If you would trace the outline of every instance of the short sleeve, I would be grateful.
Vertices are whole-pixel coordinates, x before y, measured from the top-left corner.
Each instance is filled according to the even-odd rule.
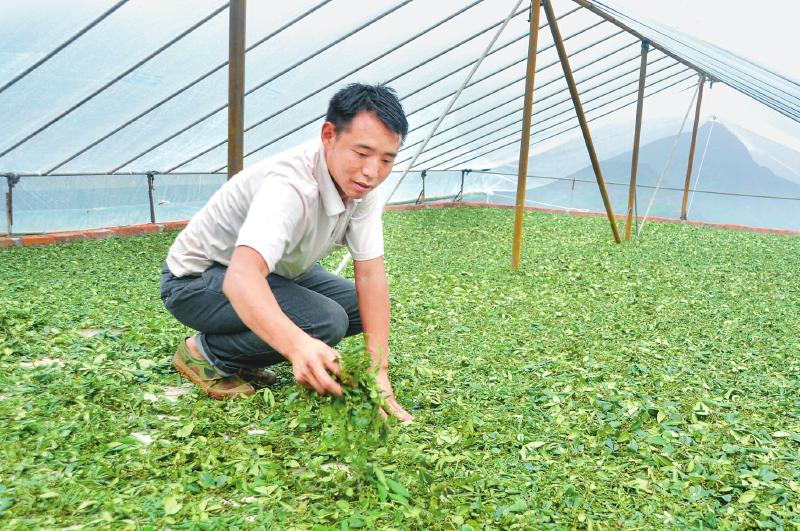
[[[345,242],[352,257],[357,261],[364,261],[383,256],[384,252],[383,229],[381,216],[383,208],[382,196],[376,190],[365,197],[357,207],[349,223],[346,233]]]
[[[286,253],[296,242],[302,233],[306,207],[302,194],[287,179],[267,177],[253,199],[237,238],[236,246],[247,246],[257,251],[265,261],[270,272],[274,272],[277,264]]]

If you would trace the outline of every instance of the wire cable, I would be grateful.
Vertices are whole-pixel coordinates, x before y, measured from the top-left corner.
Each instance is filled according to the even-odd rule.
[[[709,146],[711,137],[716,123],[716,119],[712,119],[712,121],[706,141],[703,153],[698,169],[697,174],[688,207],[687,208],[687,219],[695,197],[696,189],[699,184],[702,173],[702,170],[706,156]]]
[[[227,9],[229,3],[227,3],[213,11],[208,15],[185,30],[155,51],[106,83],[101,87],[90,94],[68,109],[46,123],[11,146],[0,153],[1,158],[25,143],[50,127],[122,79],[173,45],[180,40],[193,32],[223,11]]]
[[[267,116],[258,120],[244,128],[245,133],[267,122],[330,87],[383,58],[432,31],[481,3],[484,0],[477,0],[451,14],[407,39],[358,66],[350,71],[304,95],[287,105]],[[203,149],[201,151],[170,168],[167,172],[171,172],[191,162],[217,148],[227,144],[227,138]]]
[[[653,194],[652,194],[637,234],[637,240],[643,230],[662,182],[670,166],[685,125],[699,91],[701,83],[705,80],[701,76],[683,119],[679,130],[674,142],[670,153],[660,176]]]
[[[522,2],[522,0],[516,0],[515,4],[493,38],[490,41],[479,58],[475,63],[457,91],[453,94],[452,98],[447,107],[441,115],[439,120],[434,126],[429,133],[426,140],[420,148],[408,168],[402,173],[395,186],[383,202],[384,207],[388,203],[407,175],[415,160],[424,150],[426,145],[448,113],[458,98],[499,38],[513,17],[516,11]],[[339,274],[344,269],[351,258],[349,251],[342,260],[336,270]]]
[[[276,79],[291,71],[350,37],[375,23],[408,4],[414,0],[403,0],[394,6],[332,41],[323,47],[306,56],[289,67],[272,76],[266,80],[259,83],[245,92],[243,96],[247,96],[260,89]],[[109,171],[114,172],[128,165],[180,135],[208,119],[217,113],[228,107],[228,102],[197,119],[188,125],[175,132],[128,160]]]
[[[139,120],[173,99],[227,66],[230,61],[226,60],[185,85],[115,128],[109,132],[93,141],[46,171],[45,174],[51,174],[68,163]],[[304,12],[246,48],[246,53],[263,44],[329,3],[334,0],[323,0]]]
[[[516,144],[520,140],[513,140],[511,141],[478,154],[443,169],[445,171],[454,169],[459,167],[466,163],[503,148]],[[630,102],[619,106],[605,113],[587,119],[587,122],[591,122],[630,106],[636,103],[636,99]],[[664,87],[654,91],[644,96],[646,98],[653,96],[695,76],[689,75],[670,84]],[[574,126],[566,128],[542,139],[536,139],[540,143],[575,129],[580,125],[574,125]],[[532,132],[532,139],[536,134],[578,118],[573,117],[548,127],[542,130]],[[587,113],[601,108],[624,97],[636,94],[639,90],[629,93],[620,98],[603,104],[587,111]],[[655,83],[650,83],[649,88],[651,88],[656,84],[670,79],[667,78]],[[502,140],[501,137],[489,143],[490,144]],[[519,134],[515,133],[502,138],[518,135]],[[431,169],[426,170],[431,171]]]
[[[52,58],[76,40],[89,31],[129,1],[127,0],[121,0],[103,13],[75,34],[58,46],[35,63],[9,81],[0,88],[0,94],[35,70],[40,66]]]

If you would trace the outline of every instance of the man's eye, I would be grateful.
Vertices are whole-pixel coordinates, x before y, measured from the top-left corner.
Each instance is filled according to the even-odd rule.
[[[366,153],[358,152],[356,150],[357,155],[362,158],[368,157]]]

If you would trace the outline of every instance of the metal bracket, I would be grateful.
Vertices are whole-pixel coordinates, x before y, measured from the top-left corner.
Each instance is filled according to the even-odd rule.
[[[21,176],[16,173],[11,172],[11,173],[2,174],[7,180],[9,187],[12,187],[19,183]]]
[[[454,199],[457,203],[459,201],[463,201],[463,193],[464,189],[465,175],[471,172],[471,169],[461,169],[461,182],[459,191]]]
[[[643,39],[641,43],[642,48],[645,49],[649,49],[650,45],[651,45],[651,41],[647,39]]]

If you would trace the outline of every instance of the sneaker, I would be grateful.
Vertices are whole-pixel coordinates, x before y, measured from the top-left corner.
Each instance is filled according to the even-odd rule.
[[[238,372],[239,376],[252,384],[260,386],[269,386],[275,383],[277,379],[276,375],[273,371],[264,368],[258,369],[241,368]]]
[[[192,357],[185,340],[179,346],[173,358],[173,364],[179,373],[193,383],[197,385],[213,399],[220,400],[252,395],[255,393],[255,389],[238,375],[224,376],[205,359],[200,360]]]

